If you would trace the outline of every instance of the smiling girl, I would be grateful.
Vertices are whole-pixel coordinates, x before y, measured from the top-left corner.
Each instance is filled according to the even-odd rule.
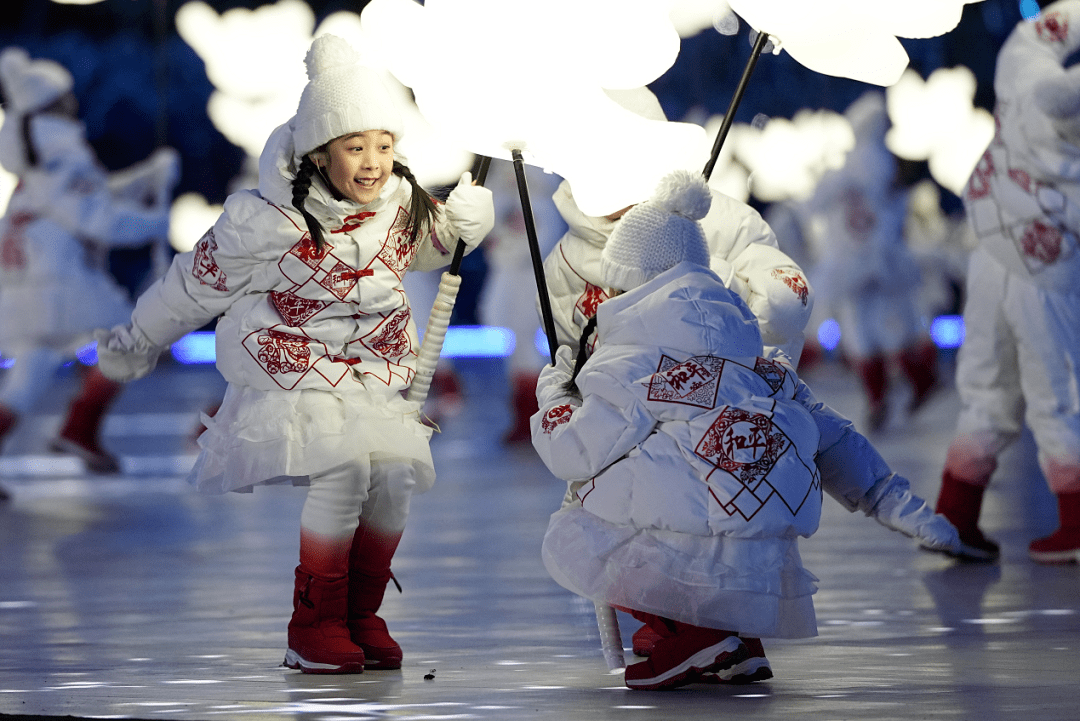
[[[459,238],[472,250],[494,225],[491,192],[471,184],[468,172],[442,205],[421,188],[394,148],[403,130],[401,115],[376,73],[363,66],[347,41],[326,34],[314,40],[306,59],[309,79],[295,116],[271,135],[260,159],[259,188],[230,195],[220,218],[191,251],[176,257],[167,275],[140,298],[129,324],[98,332],[100,365],[105,375],[124,382],[151,372],[161,351],[183,335],[216,318],[217,367],[229,383],[223,403],[199,439],[201,453],[189,478],[202,492],[251,491],[256,484],[288,482],[309,487],[300,520],[300,544],[285,665],[309,673],[358,673],[367,668],[400,668],[403,653],[377,614],[391,573],[390,563],[403,532],[412,493],[430,489],[435,476],[428,443],[431,429],[418,422],[418,408],[401,395],[413,379],[419,342],[401,279],[408,269],[430,270],[447,264]]]

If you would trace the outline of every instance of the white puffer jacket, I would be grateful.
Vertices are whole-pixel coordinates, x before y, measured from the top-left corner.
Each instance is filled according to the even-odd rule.
[[[970,179],[963,198],[972,226],[984,249],[1009,270],[1049,290],[1075,294],[1080,265],[1077,234],[1080,230],[1080,91],[1080,68],[1064,68],[1065,60],[1080,47],[1080,0],[1064,0],[1045,7],[1036,22],[1021,22],[1004,43],[998,55],[995,78],[997,132]]]
[[[712,270],[744,300],[757,317],[765,345],[781,349],[788,358],[797,363],[804,343],[803,332],[813,307],[813,291],[800,267],[779,249],[774,233],[757,212],[745,204],[713,190],[710,211],[701,222],[710,251]],[[545,261],[544,267],[559,344],[576,348],[584,325],[607,295],[600,273],[601,252],[617,221],[585,215],[575,204],[568,182],[563,181],[554,196],[555,204],[569,227]]]
[[[155,345],[163,347],[220,315],[216,333],[217,367],[228,382],[260,390],[318,389],[345,392],[363,385],[396,393],[411,383],[418,349],[417,335],[401,279],[408,269],[430,270],[449,263],[458,233],[442,205],[434,229],[427,229],[416,248],[408,244],[407,210],[412,191],[409,183],[395,175],[387,183],[378,199],[364,206],[334,199],[318,177],[313,179],[307,206],[327,231],[322,251],[316,249],[302,216],[292,206],[293,153],[291,132],[286,123],[272,134],[260,159],[260,191],[241,191],[227,198],[223,214],[192,251],[176,257],[167,275],[139,298],[131,323]]]
[[[597,310],[599,342],[577,378],[583,402],[558,387],[540,387],[541,408],[532,419],[534,446],[553,474],[568,481],[585,481],[575,492],[586,511],[617,525],[668,530],[699,536],[722,535],[745,538],[810,536],[818,527],[822,487],[814,456],[836,442],[846,422],[817,404],[786,361],[765,358],[759,330],[750,309],[708,270],[685,262],[629,292],[604,302]],[[876,479],[863,478],[867,489]]]

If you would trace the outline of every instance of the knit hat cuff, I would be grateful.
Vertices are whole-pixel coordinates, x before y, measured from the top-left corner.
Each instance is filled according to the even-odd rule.
[[[618,290],[629,290],[644,284],[650,279],[646,271],[639,267],[628,266],[620,264],[608,257],[601,256],[601,276],[608,287]]]
[[[294,140],[296,156],[301,157],[332,140],[349,134],[371,130],[385,130],[391,133],[397,141],[403,134],[400,117],[395,113],[382,111],[374,106],[357,107],[353,106],[340,108],[326,113],[320,116],[307,118],[307,122],[294,129]]]

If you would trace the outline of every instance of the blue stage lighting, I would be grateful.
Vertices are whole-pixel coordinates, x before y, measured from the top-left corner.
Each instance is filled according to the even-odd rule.
[[[944,315],[936,317],[931,324],[930,331],[931,337],[936,346],[940,348],[957,348],[962,345],[965,335],[965,328],[962,315]]]
[[[831,318],[824,321],[819,327],[817,333],[817,337],[818,341],[822,347],[829,351],[833,351],[837,346],[840,340],[841,334],[840,328],[838,322]]]

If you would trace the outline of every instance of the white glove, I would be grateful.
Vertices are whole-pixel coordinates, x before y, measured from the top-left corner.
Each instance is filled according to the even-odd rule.
[[[923,546],[934,550],[960,552],[960,542],[957,529],[943,516],[934,512],[923,499],[911,493],[909,481],[896,473],[875,484],[859,503],[859,508],[886,527],[918,540]]]
[[[449,195],[445,204],[445,214],[462,242],[464,242],[469,250],[475,248],[494,227],[495,217],[492,192],[483,186],[473,185],[470,171],[465,171],[459,182]]]
[[[93,336],[97,342],[98,367],[105,376],[116,381],[125,382],[143,377],[153,370],[163,349],[151,343],[141,331],[129,325],[118,325],[111,330],[101,329],[95,330]]]
[[[559,347],[556,353],[555,365],[547,365],[539,374],[536,391],[539,407],[542,409],[554,404],[556,400],[563,398],[573,398],[567,389],[567,384],[570,382],[574,365],[574,355],[570,346],[564,345]]]

